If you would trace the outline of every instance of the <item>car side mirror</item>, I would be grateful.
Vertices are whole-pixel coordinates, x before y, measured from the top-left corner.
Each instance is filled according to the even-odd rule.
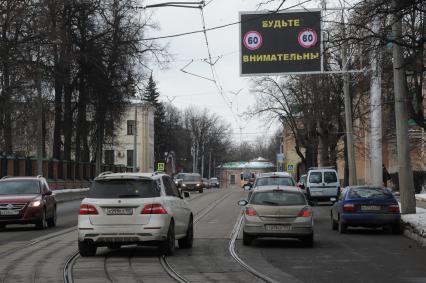
[[[183,192],[183,197],[186,198],[190,198],[190,192],[186,191]]]
[[[245,185],[244,186],[244,190],[249,190],[253,187],[251,185],[247,184]]]
[[[238,200],[238,205],[241,206],[245,206],[249,203],[248,202],[247,200],[240,200],[239,202]]]
[[[46,191],[46,192],[42,194],[47,196],[52,195],[52,191],[48,190],[50,191]]]

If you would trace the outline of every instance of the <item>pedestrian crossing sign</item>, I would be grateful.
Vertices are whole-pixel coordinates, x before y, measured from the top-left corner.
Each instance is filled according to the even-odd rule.
[[[157,163],[157,171],[164,171],[165,165],[165,163]]]

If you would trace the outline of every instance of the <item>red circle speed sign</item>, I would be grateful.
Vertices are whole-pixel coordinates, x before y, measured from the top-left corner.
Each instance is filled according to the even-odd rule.
[[[306,30],[302,30],[298,35],[298,41],[299,45],[305,48],[309,48],[313,46],[317,43],[317,34],[314,30],[310,29],[304,29]]]
[[[262,37],[260,33],[256,31],[250,31],[246,33],[243,39],[244,46],[248,49],[251,50],[255,50],[259,48],[262,44]]]

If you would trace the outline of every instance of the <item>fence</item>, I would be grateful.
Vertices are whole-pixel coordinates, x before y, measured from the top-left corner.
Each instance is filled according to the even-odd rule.
[[[73,161],[57,160],[54,159],[50,160],[45,159],[43,162],[43,176],[48,180],[49,184],[52,189],[59,189],[80,188],[89,186],[90,181],[96,176],[96,165],[93,163],[85,163],[83,162],[77,163]],[[35,158],[9,157],[0,157],[0,178],[4,176],[33,176],[37,175],[37,161]],[[101,165],[101,171],[122,172],[127,172],[132,171],[132,167],[127,167],[123,165]]]

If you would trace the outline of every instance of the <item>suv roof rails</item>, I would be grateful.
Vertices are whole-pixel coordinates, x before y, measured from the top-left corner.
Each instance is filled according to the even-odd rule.
[[[165,172],[163,171],[154,171],[153,173],[152,171],[152,176],[158,175],[161,174],[165,174]]]
[[[102,172],[96,177],[101,177],[109,174],[113,174],[115,172],[108,171],[104,171],[106,172]]]
[[[37,178],[43,178],[43,176],[41,175],[37,175]]]
[[[0,179],[5,179],[10,178],[10,176],[4,176]]]

